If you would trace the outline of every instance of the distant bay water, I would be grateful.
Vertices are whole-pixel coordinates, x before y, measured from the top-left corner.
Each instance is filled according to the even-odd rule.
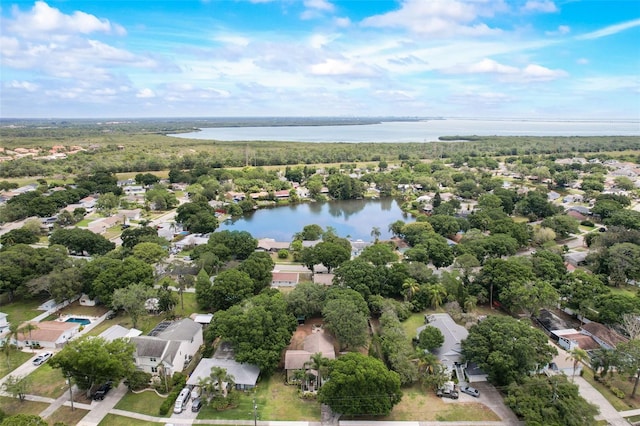
[[[438,141],[440,136],[556,136],[560,137],[575,136],[640,136],[640,121],[628,120],[593,121],[562,121],[440,119],[420,121],[387,121],[376,124],[355,125],[309,126],[229,127],[203,128],[202,131],[168,135],[181,138],[226,141],[273,141],[296,142],[334,142],[357,143],[374,142],[382,143],[427,142]]]

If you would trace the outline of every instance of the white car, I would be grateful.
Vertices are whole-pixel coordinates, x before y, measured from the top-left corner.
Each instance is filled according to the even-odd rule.
[[[40,354],[32,361],[33,365],[38,366],[44,363],[53,356],[53,352],[45,352],[41,354]]]

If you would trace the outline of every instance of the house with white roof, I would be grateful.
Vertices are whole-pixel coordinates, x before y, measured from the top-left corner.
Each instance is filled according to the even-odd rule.
[[[195,386],[199,384],[200,379],[209,377],[211,373],[212,368],[217,367],[224,368],[228,375],[232,376],[234,385],[237,390],[247,390],[255,387],[260,373],[259,367],[255,365],[246,363],[240,363],[232,359],[208,358],[203,358],[189,377],[186,384]]]

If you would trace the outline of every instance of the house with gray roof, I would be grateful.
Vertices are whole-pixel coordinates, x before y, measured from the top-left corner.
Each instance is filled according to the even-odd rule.
[[[433,326],[440,330],[444,338],[444,341],[441,347],[433,350],[432,353],[437,356],[441,364],[445,366],[449,372],[456,372],[460,381],[465,381],[465,375],[469,382],[487,381],[487,375],[476,366],[470,366],[463,360],[461,342],[467,338],[468,332],[466,328],[457,324],[448,313],[425,314],[425,325],[417,328],[417,333],[416,337],[419,338],[421,332],[428,326]]]
[[[233,376],[233,382],[237,390],[247,390],[255,387],[260,373],[259,367],[255,365],[246,363],[240,363],[232,359],[210,358],[203,358],[188,379],[187,385],[198,385],[200,380],[210,376],[212,368],[216,367],[220,367],[225,369],[229,375]]]
[[[137,336],[130,339],[136,348],[134,355],[135,363],[138,369],[153,374],[157,374],[159,365],[163,365],[166,374],[171,375],[175,372],[182,372],[188,365],[203,343],[202,326],[188,318],[173,322],[162,322],[146,336]]]

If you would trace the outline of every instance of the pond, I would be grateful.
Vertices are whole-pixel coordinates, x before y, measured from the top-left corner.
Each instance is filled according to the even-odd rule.
[[[399,220],[409,223],[415,220],[412,216],[403,212],[395,199],[389,198],[379,199],[345,200],[325,202],[314,202],[276,207],[257,210],[237,219],[226,221],[220,224],[219,230],[230,230],[247,231],[255,238],[272,238],[278,241],[291,241],[295,233],[300,232],[307,225],[317,224],[325,230],[332,226],[338,236],[354,240],[373,241],[371,234],[374,227],[380,228],[380,239],[389,239],[392,235],[388,229],[390,224]]]

